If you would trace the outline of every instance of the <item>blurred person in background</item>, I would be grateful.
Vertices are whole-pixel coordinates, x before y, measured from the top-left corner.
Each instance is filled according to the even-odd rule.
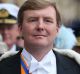
[[[66,26],[62,24],[60,28],[59,32],[54,42],[54,46],[57,48],[62,49],[71,49],[77,44],[77,40],[74,34],[74,32],[71,28],[67,28]]]
[[[5,42],[3,42],[2,35],[0,33],[0,56],[9,50],[8,49],[8,48]]]
[[[17,22],[16,18],[17,20],[17,15],[19,8],[19,7],[13,4],[4,3],[0,3],[0,33],[2,34],[3,40],[7,45],[9,50],[16,50],[17,46],[16,48],[16,39],[19,35],[18,27]]]

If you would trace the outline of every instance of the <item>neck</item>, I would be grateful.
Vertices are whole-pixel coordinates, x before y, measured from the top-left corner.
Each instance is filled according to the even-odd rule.
[[[53,48],[53,46],[52,44],[49,48],[48,46],[43,48],[33,47],[28,48],[27,51],[34,57],[35,57],[37,61],[41,61],[46,54]]]

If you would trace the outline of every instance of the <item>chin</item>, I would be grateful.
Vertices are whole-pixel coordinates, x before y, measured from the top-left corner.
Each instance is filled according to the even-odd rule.
[[[44,46],[48,46],[48,42],[37,42],[39,41],[32,43],[36,45],[36,46],[40,46],[40,47]]]

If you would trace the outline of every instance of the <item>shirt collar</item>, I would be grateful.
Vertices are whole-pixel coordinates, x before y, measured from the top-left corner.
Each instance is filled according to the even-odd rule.
[[[49,72],[53,71],[53,70],[52,66],[53,64],[56,69],[56,60],[55,55],[51,49],[49,53],[48,51],[48,55],[47,53],[42,60],[38,62],[33,56],[24,49],[23,48],[22,54],[27,62],[29,66],[29,72],[31,73],[36,70],[41,68],[45,70],[46,72],[51,73]]]
[[[14,44],[10,50],[11,51],[16,51],[16,45]]]

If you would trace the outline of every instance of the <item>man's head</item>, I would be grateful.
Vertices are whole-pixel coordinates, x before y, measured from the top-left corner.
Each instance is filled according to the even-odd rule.
[[[4,3],[1,3],[0,6],[0,33],[2,34],[3,40],[8,46],[10,49],[15,42],[16,42],[16,38],[19,34],[18,30],[17,19],[16,21],[17,17],[17,14],[19,9],[16,5]]]
[[[40,47],[45,47],[47,46],[49,48],[53,46],[53,41],[55,38],[57,34],[60,24],[61,21],[59,13],[56,7],[54,2],[49,1],[45,0],[29,0],[27,1],[26,1],[20,9],[18,15],[18,22],[20,29],[21,32],[24,38],[24,41],[27,46],[27,47],[31,47],[31,46],[36,48],[36,46],[42,48]]]

